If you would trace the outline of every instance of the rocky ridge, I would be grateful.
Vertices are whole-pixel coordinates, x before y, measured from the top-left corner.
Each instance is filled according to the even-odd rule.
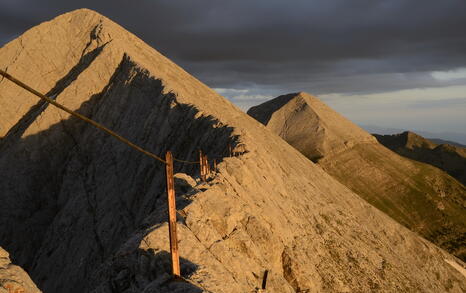
[[[308,292],[390,291],[463,292],[466,288],[466,279],[457,267],[465,264],[443,250],[406,229],[364,201],[278,137],[136,37],[108,19],[90,10],[82,8],[35,27],[0,49],[0,67],[66,106],[85,114],[157,154],[170,150],[180,159],[195,160],[199,148],[212,157],[220,157],[218,173],[206,183],[191,180],[187,176],[197,179],[196,165],[178,164],[175,169],[186,182],[177,195],[179,240],[182,274],[189,282],[173,282],[169,276],[167,231],[163,165],[131,150],[98,131],[47,105],[5,80],[0,80],[0,138],[0,190],[3,203],[0,207],[0,245],[8,249],[13,260],[27,270],[40,289],[48,292],[258,292],[264,270],[270,270],[267,286],[269,292]],[[235,157],[227,157],[229,145],[235,146],[244,145]]]
[[[402,156],[418,161],[432,165],[443,170],[466,186],[466,148],[461,147],[450,144],[438,144],[415,133],[408,131],[399,134],[389,135],[383,135],[373,134],[381,144]]]
[[[326,171],[376,207],[383,211],[407,227],[453,253],[464,260],[466,256],[466,188],[458,182],[437,168],[401,157],[377,143],[375,138],[333,110],[318,99],[306,93],[297,93],[282,96],[251,108],[247,113],[262,123],[266,124],[267,128],[281,137],[310,159],[316,162]],[[410,135],[405,144],[413,148],[433,146],[433,144],[417,136]]]

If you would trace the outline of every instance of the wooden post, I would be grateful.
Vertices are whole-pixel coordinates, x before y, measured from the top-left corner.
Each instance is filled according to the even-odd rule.
[[[217,162],[215,158],[213,162],[214,166],[214,172],[217,173]]]
[[[168,212],[169,233],[170,245],[171,258],[172,268],[172,273],[175,278],[180,276],[180,270],[179,257],[177,237],[176,226],[176,209],[175,192],[173,170],[173,156],[169,150],[166,154],[166,172],[167,190]]]
[[[209,156],[205,155],[205,159],[206,173],[208,175],[212,174],[211,173],[210,165],[208,161],[208,157]]]
[[[204,162],[204,156],[201,149],[200,151],[199,149],[199,156],[200,172],[200,176],[201,180],[205,182],[206,180],[206,176]]]
[[[204,176],[205,179],[203,180],[205,181],[207,180],[208,172],[206,160],[206,156],[204,154],[202,160],[203,160]]]
[[[264,290],[266,289],[267,279],[269,271],[267,270],[266,269],[263,276],[262,289]]]
[[[229,145],[229,157],[232,157],[233,156],[232,149],[231,145]]]

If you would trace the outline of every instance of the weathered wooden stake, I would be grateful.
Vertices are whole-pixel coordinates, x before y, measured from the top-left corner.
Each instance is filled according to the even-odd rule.
[[[208,174],[207,170],[206,157],[207,156],[203,155],[202,160],[203,160],[203,164],[204,172],[203,172],[205,180],[204,178],[204,181],[208,180],[207,179]]]
[[[208,161],[208,157],[209,156],[205,155],[205,160],[206,172],[209,176],[211,174],[211,170],[210,165]]]
[[[213,162],[214,166],[214,172],[217,173],[217,162],[215,158]]]
[[[229,156],[232,157],[233,155],[232,148],[230,144],[229,146]]]
[[[267,279],[269,271],[267,270],[266,269],[263,276],[262,289],[266,289],[267,281]]]
[[[173,169],[173,158],[172,154],[169,150],[166,154],[166,170],[167,192],[169,229],[170,249],[171,255],[172,269],[172,273],[174,277],[180,277],[180,270],[179,257],[177,237],[176,226],[176,210],[175,191]]]
[[[205,182],[206,180],[206,175],[204,163],[204,156],[201,150],[199,150],[199,158],[200,170],[200,174],[201,180]]]

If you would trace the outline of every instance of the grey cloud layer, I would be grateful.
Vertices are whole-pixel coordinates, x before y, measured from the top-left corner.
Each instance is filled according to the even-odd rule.
[[[442,70],[466,66],[466,1],[460,0],[317,0],[313,1],[295,0],[241,0],[229,1],[207,0],[190,0],[174,1],[165,0],[113,1],[3,0],[0,4],[0,35],[4,40],[21,33],[29,27],[67,11],[82,7],[94,9],[118,22],[213,87],[236,88],[252,85],[284,91],[308,90],[315,93],[368,91],[398,89],[406,82],[397,83],[393,76],[383,84],[377,81],[387,73],[404,73],[404,77],[416,84],[428,84],[432,82],[431,76],[418,73],[423,71]],[[375,82],[363,82],[369,79]]]

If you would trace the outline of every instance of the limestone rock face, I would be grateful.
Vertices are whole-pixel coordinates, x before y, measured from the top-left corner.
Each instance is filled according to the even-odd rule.
[[[267,284],[267,292],[349,292],[396,291],[465,292],[466,279],[452,263],[461,267],[464,263],[408,230],[365,202],[277,136],[133,35],[108,19],[90,10],[82,9],[65,14],[32,29],[0,49],[0,67],[68,107],[88,116],[154,153],[163,156],[169,149],[177,159],[196,161],[199,149],[218,162],[218,173],[206,183],[198,182],[198,165],[175,162],[175,172],[197,179],[195,183],[183,175],[187,191],[177,193],[178,231],[182,275],[187,282],[175,282],[170,277],[164,165],[133,150],[91,127],[47,105],[5,80],[0,81],[1,132],[0,153],[0,244],[10,252],[13,260],[27,270],[37,285],[45,292],[258,292],[265,269],[270,271]],[[230,146],[236,156],[228,157]]]
[[[184,173],[176,173],[178,174],[174,174],[174,178],[175,188],[176,194],[184,194],[189,192],[193,190],[197,184],[195,180],[190,176]]]
[[[337,113],[316,98],[304,93],[281,96],[250,109],[248,113],[281,137],[310,159],[315,160],[330,174],[357,193],[369,202],[407,227],[453,253],[464,260],[466,259],[466,188],[458,182],[443,172],[430,166],[412,161],[399,156],[380,145],[371,135]],[[433,144],[413,133],[406,133],[404,144],[411,149],[422,147],[435,148]]]
[[[0,247],[0,293],[20,292],[25,293],[37,293],[41,292],[36,286],[25,271],[21,268],[17,266],[12,264],[9,257],[9,253]]]

